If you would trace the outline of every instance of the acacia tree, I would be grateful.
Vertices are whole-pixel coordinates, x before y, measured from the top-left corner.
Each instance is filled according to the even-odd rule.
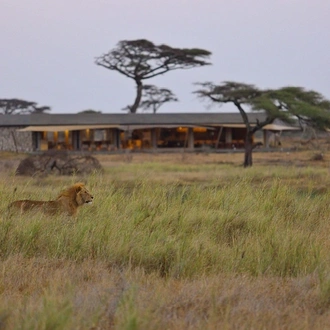
[[[0,99],[0,113],[5,114],[21,114],[38,113],[38,114],[46,112],[51,110],[52,109],[48,106],[38,106],[36,102],[34,102],[18,99]]]
[[[172,91],[168,89],[164,88],[160,88],[154,85],[144,85],[143,90],[141,102],[139,108],[140,108],[147,111],[151,109],[153,113],[156,113],[159,108],[164,104],[168,102],[178,102],[178,99]]]
[[[264,93],[253,85],[228,81],[218,85],[216,85],[210,82],[202,83],[198,83],[201,89],[194,91],[200,98],[209,100],[212,102],[223,104],[230,103],[234,104],[239,111],[241,115],[246,128],[245,146],[244,167],[252,166],[253,137],[254,133],[266,125],[271,123],[276,118],[270,112],[263,122],[251,123],[246,112],[252,107],[254,101],[262,96]]]
[[[291,124],[296,117],[299,120],[319,128],[323,128],[330,127],[329,101],[325,100],[323,96],[316,92],[312,91],[307,91],[300,87],[287,87],[276,90],[261,90],[252,85],[234,82],[225,82],[218,85],[208,82],[204,83],[197,83],[201,88],[195,92],[200,98],[209,100],[213,103],[221,103],[219,104],[231,103],[236,106],[241,115],[246,128],[245,146],[244,163],[244,167],[252,166],[253,137],[254,133],[261,129],[266,125],[271,123],[276,119],[280,119]],[[266,118],[263,122],[257,121],[254,123],[250,123],[247,113],[250,110],[266,112]]]
[[[212,64],[206,61],[212,53],[204,49],[192,48],[175,48],[164,44],[158,45],[144,39],[137,40],[124,40],[119,42],[115,48],[104,54],[96,58],[95,63],[98,65],[110,70],[116,71],[125,76],[134,80],[137,88],[135,100],[133,104],[127,107],[131,113],[136,113],[141,101],[143,88],[143,80],[147,80],[170,71],[181,69],[188,69]]]

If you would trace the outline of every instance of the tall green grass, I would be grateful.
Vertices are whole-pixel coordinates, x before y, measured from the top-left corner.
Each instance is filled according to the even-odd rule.
[[[61,217],[49,217],[39,214],[16,215],[9,217],[5,216],[0,223],[0,256],[3,260],[14,254],[18,254],[28,257],[60,258],[77,261],[88,259],[100,260],[119,267],[139,267],[148,272],[156,272],[165,277],[185,278],[222,273],[246,273],[255,276],[266,274],[284,277],[309,274],[326,265],[328,243],[323,231],[328,230],[328,193],[315,195],[312,189],[302,191],[298,188],[287,184],[278,177],[272,177],[263,182],[254,183],[255,177],[253,175],[238,176],[228,182],[211,180],[207,184],[163,184],[145,177],[125,184],[117,185],[106,177],[95,175],[88,179],[91,190],[95,196],[95,205],[82,207],[77,220]],[[54,189],[22,185],[19,189],[19,194],[23,195],[28,191],[29,198],[44,198],[54,194]],[[1,186],[2,193],[7,188]]]

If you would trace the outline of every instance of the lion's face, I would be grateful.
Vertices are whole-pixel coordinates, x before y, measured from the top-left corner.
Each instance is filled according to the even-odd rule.
[[[93,197],[85,187],[79,187],[79,188],[77,192],[76,200],[78,204],[79,205],[88,204],[92,203],[94,197]]]

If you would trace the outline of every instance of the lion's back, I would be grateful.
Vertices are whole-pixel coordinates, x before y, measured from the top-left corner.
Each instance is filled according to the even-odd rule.
[[[47,201],[27,200],[18,200],[13,202],[9,205],[9,209],[14,209],[12,208],[20,209],[22,213],[23,212],[37,210],[41,210],[48,214],[54,214],[58,212],[60,207],[56,201]]]

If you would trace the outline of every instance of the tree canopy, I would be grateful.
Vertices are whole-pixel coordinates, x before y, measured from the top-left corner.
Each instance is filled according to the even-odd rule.
[[[207,100],[214,104],[220,104],[231,103],[236,106],[241,115],[246,128],[244,167],[252,166],[253,136],[255,132],[261,129],[266,125],[271,123],[276,119],[291,123],[297,118],[300,123],[317,127],[323,129],[330,126],[330,103],[320,94],[314,91],[306,90],[301,87],[284,87],[279,89],[269,90],[263,90],[259,89],[253,85],[229,81],[217,85],[211,82],[197,83],[200,88],[194,92],[199,97]],[[250,123],[247,113],[249,111],[262,111],[266,113],[266,118],[263,122],[258,121],[254,123]]]
[[[330,127],[330,101],[326,99],[322,94],[312,90],[307,90],[301,87],[290,86],[288,87],[283,87],[276,90],[269,90],[265,91],[263,97],[253,104],[253,110],[264,110],[273,113],[276,118],[281,117],[276,114],[280,114],[282,119],[289,121],[297,120],[301,126],[308,126],[322,130]]]
[[[128,107],[131,113],[136,113],[141,101],[143,87],[142,80],[150,79],[159,75],[165,74],[167,72],[180,69],[190,69],[195,67],[199,67],[212,64],[206,60],[210,57],[211,52],[203,49],[195,48],[175,48],[164,44],[158,45],[144,39],[136,40],[124,40],[119,42],[115,48],[104,54],[96,58],[95,63],[109,70],[116,71],[125,76],[134,80],[137,88],[134,104]]]
[[[36,102],[33,102],[20,99],[0,99],[0,113],[3,114],[16,114],[43,113],[52,109],[48,106],[38,106]]]
[[[252,107],[255,110],[266,110],[257,107],[265,97],[264,92],[253,85],[237,82],[227,81],[217,85],[211,82],[197,83],[201,88],[193,92],[200,98],[208,100],[212,103],[216,103],[220,104],[231,103],[238,109],[247,128],[252,134],[266,125],[271,123],[274,119],[282,116],[285,120],[287,117],[281,115],[279,109],[275,112],[273,108],[269,109],[266,109],[267,114],[267,118],[262,122],[253,123],[253,127],[251,124],[247,115],[247,111],[251,110]]]

